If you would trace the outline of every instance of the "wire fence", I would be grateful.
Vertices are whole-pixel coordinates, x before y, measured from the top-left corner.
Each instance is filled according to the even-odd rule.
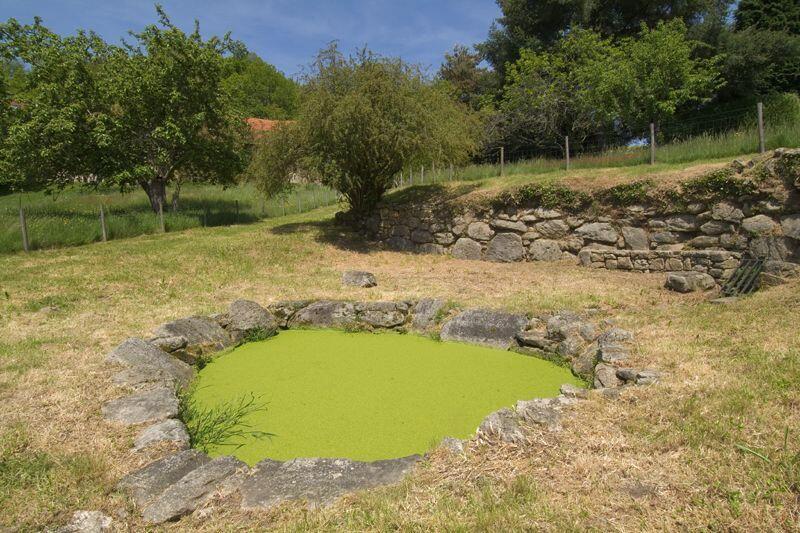
[[[193,228],[252,223],[263,219],[301,213],[340,202],[338,192],[317,184],[296,185],[288,195],[267,199],[248,184],[223,190],[209,185],[184,185],[178,209],[154,213],[145,195],[140,190],[126,195],[111,191],[88,192],[78,186],[55,196],[40,193],[0,196],[0,253],[6,253],[83,244]],[[566,135],[559,157],[532,157],[500,147],[495,162],[457,167],[437,162],[407,167],[394,178],[394,187],[399,188],[453,181],[473,181],[506,175],[541,174],[569,170],[629,166],[661,163],[674,164],[744,155],[775,148],[800,146],[800,123],[794,118],[764,116],[761,104],[751,107],[726,110],[712,116],[692,117],[661,123],[624,144],[617,134],[605,132],[570,139]]]

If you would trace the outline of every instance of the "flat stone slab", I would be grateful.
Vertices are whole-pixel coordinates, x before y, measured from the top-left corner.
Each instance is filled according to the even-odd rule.
[[[177,482],[190,472],[211,461],[207,455],[197,450],[186,450],[166,457],[150,464],[124,477],[117,485],[118,490],[128,493],[139,507],[146,505],[151,500],[157,497],[171,485]]]
[[[440,335],[443,340],[465,342],[506,349],[515,342],[515,336],[522,332],[528,322],[526,316],[482,309],[470,309],[459,314],[445,324]]]
[[[392,328],[400,326],[404,324],[406,320],[407,305],[402,303],[386,302],[369,302],[356,305],[356,311],[359,313],[358,320],[373,327],[382,328]]]
[[[161,325],[154,333],[153,337],[171,337],[180,336],[187,339],[187,350],[218,351],[232,345],[234,342],[230,335],[221,327],[217,321],[209,317],[195,316],[181,319]]]
[[[684,293],[709,290],[716,287],[716,282],[714,278],[708,274],[694,271],[684,271],[669,273],[666,278],[665,287],[674,291]]]
[[[145,506],[142,514],[145,521],[151,524],[158,524],[168,521],[177,519],[192,512],[218,494],[225,495],[237,489],[248,469],[246,464],[232,457],[219,457],[196,468],[188,473],[176,482],[168,486],[160,495]]]
[[[351,286],[363,288],[369,288],[377,286],[377,281],[373,273],[362,271],[358,271],[352,270],[350,271],[345,271],[342,275],[342,284],[346,286]]]
[[[132,425],[150,422],[154,422],[176,417],[178,413],[179,403],[173,389],[166,387],[159,387],[150,390],[109,401],[102,408],[103,417],[107,420]]]
[[[129,367],[115,376],[114,381],[119,384],[136,385],[149,382],[157,382],[162,383],[173,382],[185,386],[194,378],[194,369],[189,365],[175,358],[149,342],[138,338],[130,338],[123,342],[106,357],[107,362]]]
[[[149,446],[165,442],[173,443],[181,449],[188,449],[190,442],[190,438],[184,423],[176,419],[169,419],[151,426],[142,431],[136,438],[134,442],[134,450],[140,450]]]
[[[346,459],[297,459],[284,462],[265,460],[255,465],[253,474],[244,481],[241,488],[243,509],[268,509],[288,500],[304,500],[312,507],[329,505],[341,496],[351,492],[397,483],[406,476],[421,457],[415,455],[403,458],[371,462],[358,462]]]
[[[267,336],[275,334],[278,328],[278,323],[275,317],[266,309],[257,303],[252,301],[239,299],[235,301],[229,306],[228,319],[228,328],[236,339],[240,340],[245,337],[248,333],[255,331],[259,331]]]

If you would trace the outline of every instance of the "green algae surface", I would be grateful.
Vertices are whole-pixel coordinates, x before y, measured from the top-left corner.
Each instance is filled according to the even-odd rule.
[[[208,450],[212,456],[233,455],[251,465],[265,458],[284,460],[301,457],[347,458],[364,461],[394,458],[425,452],[447,435],[463,439],[472,435],[485,416],[501,407],[513,405],[517,400],[557,396],[561,383],[581,384],[569,370],[543,360],[506,351],[458,343],[446,343],[415,335],[356,333],[328,330],[291,330],[267,340],[243,345],[214,359],[198,375],[193,394],[196,405],[209,409],[254,394],[265,407],[242,420],[249,429],[269,433],[271,437],[242,437]]]

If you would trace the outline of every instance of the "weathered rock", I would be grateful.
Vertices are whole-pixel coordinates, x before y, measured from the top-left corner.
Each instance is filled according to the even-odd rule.
[[[687,243],[690,247],[698,249],[702,249],[714,247],[718,246],[720,243],[719,237],[706,235],[704,236],[699,236],[692,239]]]
[[[787,261],[793,257],[798,246],[797,242],[791,239],[784,237],[779,237],[764,236],[753,238],[749,244],[749,249],[753,255],[764,258],[768,260],[781,261]]]
[[[463,454],[465,449],[465,441],[451,437],[445,437],[440,444],[440,447],[445,449],[451,453]]]
[[[640,386],[651,385],[657,383],[661,378],[661,373],[657,371],[653,370],[643,370],[636,373],[635,384]]]
[[[626,248],[634,250],[645,250],[649,249],[649,239],[647,231],[641,228],[632,227],[628,226],[629,227],[623,227],[621,231],[625,242]]]
[[[268,306],[268,310],[271,312],[278,322],[281,328],[286,328],[290,319],[301,309],[309,305],[314,300],[299,300],[297,301],[283,301],[272,304]]]
[[[342,281],[343,285],[359,287],[364,288],[368,288],[376,286],[377,282],[375,277],[372,273],[364,271],[357,271],[351,270],[343,272],[342,277]]]
[[[241,489],[243,509],[269,509],[285,501],[296,500],[304,500],[308,505],[313,507],[330,505],[340,497],[348,493],[396,483],[403,479],[420,459],[418,455],[403,458],[371,462],[358,462],[345,459],[298,459],[282,462],[266,459],[255,466],[252,473],[243,483]]]
[[[605,343],[599,347],[599,354],[601,362],[612,364],[616,364],[624,361],[629,358],[629,350],[623,344],[613,343]]]
[[[652,242],[656,244],[671,244],[678,243],[681,239],[683,237],[676,232],[670,231],[661,231],[659,232],[652,233],[650,237]]]
[[[458,239],[451,249],[452,256],[459,259],[476,260],[480,260],[482,257],[482,248],[479,243],[469,238],[463,237]]]
[[[526,225],[522,222],[516,222],[508,220],[496,219],[491,221],[491,227],[498,231],[512,231],[521,233],[525,233],[528,229]]]
[[[698,219],[695,215],[687,214],[682,214],[678,215],[673,215],[663,219],[666,225],[666,229],[672,231],[685,232],[696,231],[699,227]]]
[[[584,378],[588,378],[591,376],[598,359],[599,349],[597,344],[593,343],[582,351],[580,355],[574,358],[570,366],[574,374]]]
[[[555,351],[558,345],[558,343],[548,338],[540,332],[532,331],[525,331],[517,334],[516,338],[520,345],[534,348],[546,351]]]
[[[162,492],[192,471],[211,461],[207,455],[197,450],[186,450],[168,456],[152,463],[124,477],[117,485],[118,490],[128,493],[140,508],[153,499],[158,497]]]
[[[716,220],[710,220],[702,225],[700,229],[704,234],[709,235],[719,235],[729,233],[735,229],[733,225],[729,223]]]
[[[800,240],[800,214],[785,216],[781,220],[781,226],[783,233],[785,236],[796,240]]]
[[[540,207],[535,209],[534,210],[533,215],[540,219],[548,219],[561,218],[562,214],[559,210],[550,209]]]
[[[164,337],[181,336],[187,339],[187,350],[197,352],[208,353],[221,350],[235,343],[230,335],[214,320],[209,317],[195,316],[177,320],[161,325],[154,333],[153,337]]]
[[[544,399],[536,399],[525,401],[518,401],[515,407],[517,413],[526,423],[544,426],[551,430],[559,427],[560,419],[560,413],[558,409],[554,407],[550,400]]]
[[[179,480],[165,489],[160,495],[145,506],[142,514],[145,522],[152,524],[158,524],[179,518],[190,513],[208,501],[216,494],[227,494],[238,488],[243,479],[243,475],[248,469],[246,464],[232,457],[219,457],[196,468],[188,473]]]
[[[676,292],[686,293],[713,289],[716,285],[714,278],[708,274],[692,271],[686,271],[682,272],[677,272],[669,273],[666,278],[665,287]]]
[[[69,524],[57,529],[55,533],[102,533],[111,530],[113,519],[109,516],[99,511],[91,511],[81,510],[74,513]]]
[[[559,239],[564,237],[570,232],[570,227],[565,221],[558,219],[552,219],[535,224],[534,228],[543,238],[550,239]]]
[[[356,319],[356,314],[354,304],[347,302],[322,300],[311,304],[296,312],[290,320],[290,326],[297,326],[326,327],[343,326],[354,323]]]
[[[527,318],[521,315],[507,313],[483,309],[470,309],[459,314],[444,324],[441,333],[441,338],[445,340],[465,342],[478,344],[501,348],[507,348],[514,342],[515,336],[521,332],[528,322]]]
[[[160,337],[151,339],[149,342],[163,351],[170,353],[180,350],[186,347],[188,343],[187,339],[181,336],[173,336],[171,337]]]
[[[599,336],[598,341],[598,345],[602,347],[609,344],[615,344],[624,343],[633,340],[633,334],[627,330],[617,327],[613,327]]]
[[[411,241],[418,244],[426,244],[434,242],[434,237],[432,233],[424,229],[417,229],[411,232]]]
[[[571,398],[575,398],[584,399],[588,398],[588,394],[589,394],[587,389],[570,384],[562,384],[560,388],[560,393],[566,397]]]
[[[107,362],[128,367],[128,369],[117,374],[114,379],[117,384],[136,385],[147,383],[176,384],[183,387],[190,382],[194,375],[194,368],[180,361],[143,339],[131,338],[123,342],[106,357]]]
[[[524,250],[521,237],[513,233],[498,233],[489,243],[486,252],[486,259],[498,262],[513,262],[520,261],[524,255]]]
[[[425,243],[418,246],[418,252],[422,254],[439,255],[446,255],[446,248],[438,244],[432,243]]]
[[[424,331],[434,326],[438,313],[443,309],[446,304],[445,300],[427,298],[419,301],[414,307],[412,325],[413,329],[420,331]]]
[[[580,317],[574,312],[562,310],[549,318],[546,323],[546,329],[548,337],[558,340],[563,340],[570,336],[578,335],[582,324]]]
[[[616,373],[617,369],[613,366],[604,363],[600,363],[595,368],[595,372],[594,387],[599,389],[602,388],[610,388],[619,387],[623,382],[617,377]]]
[[[107,420],[132,425],[148,422],[154,422],[176,417],[178,413],[178,400],[173,390],[167,387],[160,387],[110,401],[103,405],[102,410],[103,417]]]
[[[597,222],[585,224],[576,229],[575,233],[584,238],[595,241],[609,243],[616,243],[619,238],[619,234],[611,224],[603,222]]]
[[[558,354],[567,358],[572,358],[579,355],[586,343],[580,335],[573,334],[568,336],[558,344],[557,351]]]
[[[232,302],[229,308],[229,330],[236,340],[241,340],[249,333],[258,331],[265,336],[270,336],[276,334],[278,327],[278,323],[275,317],[267,310],[255,302],[246,300],[237,300]]]
[[[169,419],[144,429],[136,438],[134,442],[134,450],[140,450],[149,446],[166,442],[172,443],[180,449],[188,449],[190,443],[190,439],[185,425],[181,421],[174,419]]]
[[[394,302],[369,302],[371,303],[360,304],[357,309],[360,313],[360,320],[371,326],[381,328],[391,328],[403,325],[406,319],[406,315]]]
[[[712,207],[711,215],[714,220],[718,220],[732,222],[740,222],[744,217],[742,210],[727,202],[720,202]]]
[[[775,233],[780,227],[773,219],[765,215],[757,215],[742,220],[742,229],[747,232],[754,235],[770,235]]]
[[[538,261],[559,261],[562,257],[562,252],[559,243],[555,241],[546,239],[539,239],[530,244],[529,250],[529,256],[531,260]]]
[[[479,221],[470,223],[467,229],[467,234],[470,238],[481,241],[488,241],[495,233],[487,223]]]
[[[526,439],[521,427],[519,417],[511,408],[503,408],[490,414],[482,421],[477,431],[480,434],[487,437],[496,437],[503,441],[513,443],[524,443]]]

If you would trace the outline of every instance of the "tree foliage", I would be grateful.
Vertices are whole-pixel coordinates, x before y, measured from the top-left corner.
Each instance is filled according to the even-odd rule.
[[[478,122],[466,107],[453,101],[444,88],[426,81],[418,69],[397,59],[381,57],[365,51],[346,58],[335,45],[321,52],[306,75],[297,121],[264,135],[248,173],[266,191],[275,191],[299,174],[319,181],[338,190],[348,202],[354,215],[368,214],[392,184],[394,178],[408,163],[455,162],[464,161],[477,146]]]
[[[800,35],[800,4],[795,0],[739,0],[735,16],[736,30],[744,30],[750,28],[760,30],[766,30],[776,32],[781,32],[793,35]]]
[[[491,98],[497,87],[496,75],[491,71],[480,66],[481,60],[481,55],[470,51],[466,46],[458,45],[450,52],[446,53],[438,74],[439,78],[449,84],[450,93],[459,101],[475,109],[479,109],[484,104],[487,97]]]
[[[222,82],[222,87],[226,95],[230,98],[231,104],[239,113],[247,117],[252,117],[272,119],[288,119],[293,117],[297,110],[299,93],[297,85],[293,80],[287,78],[273,66],[263,60],[255,54],[250,53],[242,57],[234,56],[227,59],[226,64],[227,75]]]
[[[123,189],[140,185],[147,193],[154,211],[165,202],[167,186],[190,178],[229,184],[244,166],[246,131],[242,118],[231,112],[221,94],[225,55],[242,47],[228,37],[203,39],[197,26],[188,34],[173,25],[159,6],[159,23],[147,26],[141,33],[131,33],[134,42],[112,47],[93,33],[79,32],[75,36],[59,37],[36,20],[33,25],[22,25],[12,19],[0,26],[0,52],[8,59],[21,61],[31,67],[25,78],[24,100],[18,116],[11,125],[2,150],[8,165],[16,170],[10,177],[16,189],[64,187],[79,177],[93,177],[96,184],[116,185]]]

